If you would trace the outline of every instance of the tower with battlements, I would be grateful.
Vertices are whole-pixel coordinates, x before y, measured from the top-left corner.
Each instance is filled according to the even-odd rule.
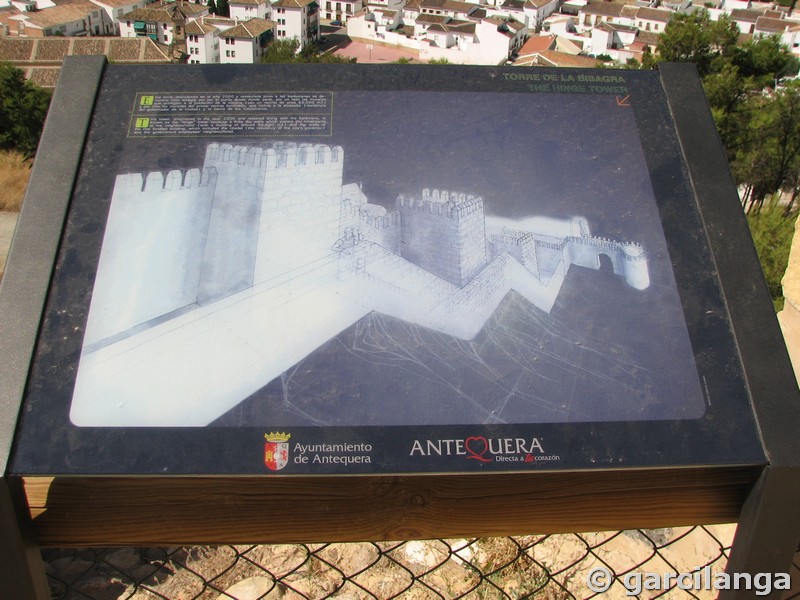
[[[487,263],[486,238],[483,202],[482,198],[461,193],[424,189],[420,197],[399,196],[396,205],[401,217],[401,236],[399,253],[403,258],[460,287],[465,286]]]

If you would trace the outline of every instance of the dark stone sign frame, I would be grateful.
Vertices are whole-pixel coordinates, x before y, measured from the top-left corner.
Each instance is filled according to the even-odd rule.
[[[753,250],[746,242],[732,249],[727,239],[749,239],[727,167],[698,83],[688,67],[667,64],[648,84],[655,95],[663,95],[677,135],[673,147],[648,147],[648,140],[642,139],[655,188],[674,190],[676,185],[695,199],[698,223],[706,235],[722,305],[730,320],[717,314],[731,334],[730,338],[718,327],[710,346],[739,350],[741,375],[753,406],[763,455],[746,439],[751,425],[729,437],[724,448],[703,448],[692,435],[680,436],[671,458],[663,460],[646,446],[621,468],[610,460],[594,471],[584,463],[565,463],[566,474],[581,491],[541,499],[536,511],[524,511],[532,530],[566,531],[592,527],[661,526],[735,518],[743,505],[743,518],[731,566],[755,573],[787,564],[800,533],[795,509],[800,492],[798,481],[798,441],[792,431],[800,413],[796,386]],[[473,491],[475,484],[506,489],[505,480],[525,496],[558,484],[560,473],[493,473],[479,470],[474,475],[425,476],[421,468],[418,476],[352,478],[312,477],[222,479],[233,496],[248,488],[259,489],[258,513],[247,513],[248,502],[239,503],[237,536],[264,541],[389,538],[405,532],[407,536],[446,535],[457,532],[496,533],[520,531],[521,521],[485,512],[496,503]],[[62,178],[34,174],[10,258],[2,296],[4,313],[20,317],[3,331],[23,344],[3,380],[4,427],[13,429],[42,308],[57,250],[54,233],[62,228],[60,215],[67,208],[82,146],[94,102],[94,90],[73,83],[61,86],[84,100],[78,103],[86,118],[75,119],[73,101],[69,111],[60,109],[58,92],[36,169],[64,170]],[[87,508],[97,490],[134,481],[125,477],[58,477],[49,484],[49,499],[43,503],[36,496],[37,474],[58,474],[37,461],[23,460],[24,469],[5,469],[3,497],[19,496],[14,491],[25,481],[39,539],[52,543],[93,543],[110,538],[105,526],[75,507]],[[336,529],[368,514],[342,494],[347,510],[334,509],[321,490],[338,489],[337,480],[359,491],[383,490],[381,496],[408,520],[403,531],[383,526],[372,518],[355,534]],[[653,490],[672,507],[659,509],[656,516],[650,506],[613,518],[608,503],[621,498],[648,498],[651,475],[663,483]],[[200,526],[215,508],[205,505],[177,525],[170,540],[220,540],[219,534]],[[262,522],[270,507],[286,507],[286,494],[294,488],[309,500],[287,511],[307,516],[305,523],[288,528]],[[161,485],[164,490],[188,490],[211,481],[197,478],[139,477],[137,486]],[[605,499],[579,519],[541,517],[543,507],[586,507],[586,498]],[[99,82],[105,66],[97,61],[68,61],[65,72]],[[139,536],[115,522],[116,543],[165,540],[152,530]],[[459,496],[468,501],[446,507],[457,523],[436,522],[436,498]],[[324,524],[307,521],[322,505],[331,508],[331,520]],[[388,488],[407,490],[410,504],[384,496]],[[103,503],[113,515],[124,508],[106,497]],[[456,71],[459,87],[472,82],[466,71]],[[623,438],[616,426],[603,436],[610,450],[609,438]],[[53,198],[56,213],[47,214],[42,198]],[[681,231],[672,231],[667,236],[676,252]],[[484,523],[478,530],[468,525],[478,513]],[[49,443],[43,429],[35,433],[41,446]],[[672,161],[673,168],[652,170],[652,165]],[[4,462],[7,466],[10,436],[6,430]],[[649,113],[636,115],[640,124],[655,116]],[[462,466],[431,471],[468,472]],[[180,513],[165,511],[161,520],[179,517]],[[91,473],[85,466],[72,470],[73,475]],[[120,472],[106,465],[95,474]],[[339,73],[325,71],[334,85]],[[115,445],[105,438],[107,452],[115,451]],[[604,427],[589,424],[593,436]],[[51,248],[37,258],[34,249]],[[394,71],[400,79],[413,73]],[[33,301],[20,306],[22,296]],[[36,502],[47,511],[33,510]],[[205,447],[193,446],[202,455]],[[515,494],[508,489],[505,501]]]
[[[354,68],[320,72],[318,66],[272,67],[254,78],[245,67],[112,66],[104,73],[69,213],[20,425],[12,471],[21,474],[355,474],[512,471],[709,464],[763,464],[744,379],[710,254],[670,121],[668,105],[657,73],[494,69]],[[277,363],[261,385],[284,373],[230,412],[192,419],[228,381],[235,391],[261,361]],[[386,209],[359,196],[416,188],[439,179],[468,193],[427,190]],[[526,290],[511,308],[504,302],[472,324],[475,308],[510,290]],[[617,263],[577,284],[591,258]],[[448,138],[464,111],[480,105],[465,133]],[[393,114],[407,123],[408,135],[377,127]],[[468,410],[462,405],[504,396],[503,408]],[[469,227],[474,216],[481,232],[447,233],[445,219]],[[570,152],[571,137],[561,131],[567,119],[585,144]],[[279,297],[253,282],[284,278]],[[564,159],[577,164],[553,182],[547,178]],[[252,179],[261,177],[260,199],[246,204]],[[242,142],[274,143],[274,157]],[[449,268],[448,235],[462,254]],[[290,188],[273,202],[268,196],[288,177]],[[368,182],[395,173],[400,183]],[[435,210],[457,210],[460,216],[435,216]],[[312,391],[288,396],[289,385]],[[186,171],[199,163],[206,152],[203,172]],[[344,178],[329,174],[344,161]],[[294,325],[261,344],[286,322]],[[367,283],[351,284],[360,268]],[[323,258],[328,264],[297,276]],[[258,334],[223,332],[238,326]],[[269,264],[277,253],[288,266]],[[295,292],[310,281],[318,290]],[[420,147],[421,130],[434,130]],[[227,318],[225,328],[205,324]],[[605,231],[588,233],[600,221]],[[601,278],[616,286],[605,292]]]

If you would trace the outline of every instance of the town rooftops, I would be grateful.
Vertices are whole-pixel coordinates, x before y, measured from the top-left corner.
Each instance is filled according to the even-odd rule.
[[[276,7],[287,8],[304,8],[310,5],[315,3],[315,0],[279,0],[272,5]]]
[[[651,32],[639,30],[636,37],[636,41],[649,46],[654,47],[658,45],[660,38],[660,34],[656,32]]]
[[[204,36],[207,34],[217,30],[217,27],[208,22],[204,19],[197,19],[199,20],[192,21],[186,24],[185,29],[185,33],[188,35],[197,35]]]
[[[416,19],[416,23],[431,24],[440,24],[445,23],[451,19],[451,17],[444,15],[420,14]]]
[[[91,0],[96,4],[105,7],[122,8],[136,4],[135,0]]]
[[[0,38],[0,62],[7,62],[23,70],[28,79],[44,87],[55,87],[61,63],[66,55],[105,55],[112,61],[118,63],[161,64],[171,62],[168,47],[161,45],[146,37],[132,38],[95,37],[91,38],[7,38]]]
[[[526,7],[542,8],[558,0],[526,0]]]
[[[259,18],[252,18],[245,22],[224,31],[221,35],[227,38],[254,39],[276,26],[275,22]]]
[[[760,31],[782,32],[800,25],[800,22],[787,19],[780,19],[765,17],[760,17],[756,23],[756,28]]]
[[[529,38],[522,46],[518,53],[520,57],[531,54],[555,48],[557,35],[551,34],[553,35],[536,35]]]
[[[755,23],[759,17],[764,16],[764,10],[742,9],[733,9],[730,14],[732,20],[737,21],[750,22]]]
[[[238,5],[251,6],[258,6],[268,4],[267,0],[229,0],[229,6],[234,4]]]
[[[442,9],[447,0],[421,0],[418,4],[420,8],[435,9]]]
[[[638,27],[614,23],[602,22],[594,28],[604,31],[609,32],[631,33],[635,34],[638,30]]]
[[[442,8],[448,11],[468,13],[472,10],[477,9],[478,5],[470,2],[466,2],[458,0],[446,0]]]
[[[26,26],[31,25],[42,29],[46,28],[74,22],[84,19],[92,12],[100,11],[100,7],[86,0],[77,0],[67,4],[62,4],[39,11],[34,11],[21,13],[18,18],[25,21]]]
[[[507,10],[511,10],[522,11],[526,4],[526,0],[505,0],[501,7]]]
[[[584,13],[592,15],[611,17],[617,17],[621,16],[622,12],[626,5],[621,3],[596,1],[597,2],[589,2],[586,6],[581,9]]]
[[[206,5],[177,1],[169,4],[151,4],[144,8],[138,8],[122,16],[121,19],[134,21],[153,22],[161,22],[163,23],[171,21],[177,16],[179,18],[188,18],[200,16],[208,11]]]
[[[428,31],[442,31],[448,33],[464,35],[475,35],[476,23],[472,22],[452,20],[446,23],[439,23],[431,25]]]
[[[668,23],[671,19],[674,13],[671,11],[644,7],[638,7],[635,13],[635,18],[644,20],[657,21]]]
[[[592,58],[578,55],[573,55],[553,50],[546,50],[537,54],[538,62],[534,63],[543,66],[567,67],[582,68],[593,68],[597,66],[597,60]]]

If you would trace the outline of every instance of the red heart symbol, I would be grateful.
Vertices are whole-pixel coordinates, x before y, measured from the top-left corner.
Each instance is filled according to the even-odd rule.
[[[467,458],[478,460],[482,462],[491,462],[492,458],[485,458],[483,455],[488,451],[488,442],[484,436],[472,436],[465,439],[465,447],[468,454]]]

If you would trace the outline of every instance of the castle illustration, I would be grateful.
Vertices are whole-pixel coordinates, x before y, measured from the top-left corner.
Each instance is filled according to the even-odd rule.
[[[121,174],[116,178],[71,409],[73,423],[88,426],[201,426],[209,423],[296,364],[321,345],[374,311],[465,340],[473,339],[512,289],[543,311],[549,312],[572,265],[599,270],[604,260],[633,290],[650,287],[647,257],[641,245],[593,236],[585,218],[552,219],[535,217],[508,224],[486,216],[482,198],[462,193],[423,189],[419,195],[400,195],[392,210],[370,203],[358,184],[343,184],[343,148],[279,142],[265,148],[209,143],[202,168],[180,171]]]

